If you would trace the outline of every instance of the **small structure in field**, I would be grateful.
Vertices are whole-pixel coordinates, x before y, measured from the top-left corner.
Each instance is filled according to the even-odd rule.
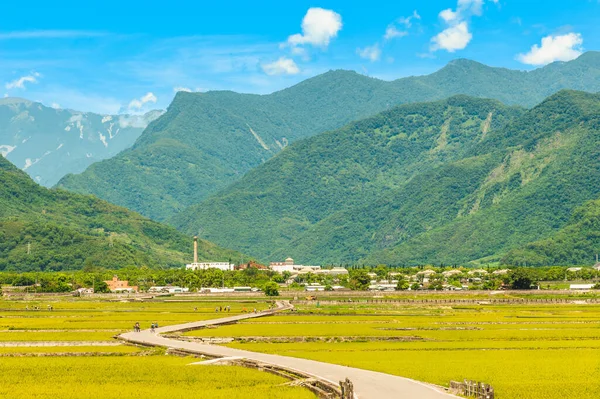
[[[572,290],[592,290],[595,284],[571,284],[569,289]]]

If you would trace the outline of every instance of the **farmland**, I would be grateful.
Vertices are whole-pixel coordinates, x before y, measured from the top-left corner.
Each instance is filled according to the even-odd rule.
[[[587,398],[600,397],[600,305],[591,303],[536,304],[529,303],[498,305],[487,304],[457,305],[416,304],[412,305],[370,304],[357,300],[352,303],[330,305],[324,300],[321,304],[299,305],[298,312],[267,318],[250,320],[209,330],[194,331],[185,334],[194,337],[240,337],[228,346],[242,349],[311,359],[384,372],[442,385],[448,385],[449,381],[467,379],[485,381],[495,387],[498,399],[522,398],[529,399]]]
[[[127,298],[103,297],[89,298],[28,296],[7,300],[0,299],[0,372],[2,379],[0,386],[0,398],[22,399],[79,398],[142,398],[146,399],[207,397],[216,398],[260,397],[279,398],[315,398],[311,392],[303,388],[290,386],[287,379],[266,373],[237,366],[188,366],[200,359],[165,356],[164,350],[144,348],[122,344],[113,337],[132,328],[134,322],[139,322],[144,329],[151,324],[168,325],[223,316],[214,309],[230,306],[232,315],[246,310],[263,309],[269,305],[265,301],[247,300],[173,301],[169,298],[153,301],[131,300]]]

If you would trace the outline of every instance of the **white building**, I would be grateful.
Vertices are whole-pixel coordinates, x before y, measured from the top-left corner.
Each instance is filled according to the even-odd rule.
[[[184,288],[176,286],[153,286],[147,291],[150,292],[159,293],[159,292],[172,294],[177,293],[185,293],[189,292],[189,288]]]
[[[570,290],[592,290],[595,284],[571,284],[570,286]]]
[[[271,262],[269,267],[272,270],[279,273],[287,272],[294,273],[303,273],[316,272],[322,268],[319,266],[313,266],[295,265],[293,258],[288,258],[283,262]]]
[[[234,264],[227,262],[200,262],[196,263],[186,264],[186,270],[204,270],[214,268],[219,269],[225,271],[234,271]]]

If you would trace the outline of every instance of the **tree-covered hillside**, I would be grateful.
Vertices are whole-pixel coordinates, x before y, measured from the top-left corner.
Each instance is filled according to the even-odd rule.
[[[600,96],[576,91],[561,91],[530,111],[504,107],[495,101],[458,97],[435,103],[405,105],[333,132],[322,134],[291,146],[269,162],[250,172],[240,181],[173,219],[176,226],[226,246],[247,252],[266,260],[290,256],[305,263],[342,263],[358,261],[393,264],[452,263],[499,258],[509,250],[551,235],[567,223],[574,208],[600,195],[600,188],[596,183],[600,177]]]
[[[525,245],[510,251],[507,255],[502,258],[502,263],[514,265],[556,265],[589,264],[594,260],[594,256],[600,253],[600,200],[594,200],[586,203],[575,210],[571,219],[567,225],[556,233],[545,239]]]
[[[600,91],[600,53],[587,53],[574,61],[554,64],[529,72],[489,67],[469,60],[456,60],[432,75],[405,78],[390,82],[369,78],[349,71],[333,71],[307,80],[291,88],[263,96],[229,92],[179,93],[165,114],[147,128],[132,149],[125,151],[113,158],[93,165],[80,175],[66,176],[58,186],[82,193],[90,193],[158,220],[163,220],[200,201],[241,178],[248,171],[264,162],[283,149],[288,143],[339,127],[401,104],[423,101],[440,100],[458,94],[498,99],[505,103],[532,106],[563,87],[592,91]]]
[[[444,101],[404,105],[332,132],[328,132],[294,144],[265,164],[251,171],[240,181],[174,218],[171,222],[182,231],[195,232],[218,242],[229,244],[239,249],[244,248],[263,259],[293,257],[314,261],[357,260],[369,251],[356,245],[354,233],[350,234],[347,228],[350,222],[366,215],[364,211],[357,214],[352,210],[363,206],[369,215],[380,199],[400,189],[409,194],[396,202],[403,206],[413,205],[422,206],[427,199],[417,197],[418,190],[426,186],[432,191],[441,187],[455,175],[460,176],[464,173],[458,166],[448,179],[425,178],[440,166],[463,158],[468,150],[487,137],[492,129],[499,128],[522,113],[523,109],[507,107],[496,101],[457,96]],[[378,235],[378,223],[390,216],[385,212],[379,221],[370,217],[364,220],[365,234],[369,236]],[[333,215],[344,215],[321,233],[315,235],[313,229]],[[457,210],[439,208],[431,223],[439,222],[443,211],[453,217]],[[483,176],[482,165],[477,164],[471,169]],[[315,245],[323,248],[316,254],[306,247]],[[459,190],[449,191],[447,198],[461,194]],[[382,239],[394,242],[399,238],[387,237]],[[310,244],[301,241],[300,237],[309,240]],[[423,182],[413,188],[415,181]]]
[[[192,260],[191,239],[172,228],[150,220],[138,214],[90,196],[70,193],[63,190],[50,190],[39,186],[24,173],[0,156],[0,251],[0,270],[30,271],[35,270],[58,270],[79,269],[86,265],[112,268],[130,266],[144,266],[154,267],[175,266],[179,267]],[[238,259],[240,254],[226,250],[206,241],[201,241],[199,253],[203,259],[217,260]]]

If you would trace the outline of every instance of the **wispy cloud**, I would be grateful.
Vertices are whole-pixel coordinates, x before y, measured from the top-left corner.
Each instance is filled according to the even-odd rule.
[[[21,39],[53,39],[76,38],[86,38],[106,36],[106,32],[78,30],[28,30],[26,31],[20,31],[0,32],[0,40]]]
[[[147,94],[143,96],[138,99],[134,99],[129,103],[128,107],[129,111],[133,112],[141,110],[145,104],[150,103],[155,103],[157,102],[157,98],[155,94],[151,92],[148,92]]]
[[[294,60],[284,57],[280,57],[279,59],[271,63],[263,64],[262,67],[263,71],[268,75],[294,75],[299,73],[300,71]]]
[[[26,87],[26,83],[36,83],[38,82],[37,78],[38,78],[42,75],[38,74],[40,73],[34,72],[32,74],[25,76],[23,76],[13,81],[6,83],[5,88],[9,90],[12,89],[18,88],[19,89],[25,89]]]
[[[366,48],[358,48],[357,50],[357,54],[362,58],[370,60],[372,62],[377,61],[380,59],[381,55],[381,50],[378,43],[374,44],[375,45],[364,47]]]
[[[400,17],[392,23],[388,25],[381,40],[372,45],[356,49],[357,54],[362,58],[370,60],[372,62],[379,61],[382,54],[382,49],[387,42],[396,38],[400,38],[409,35],[409,30],[412,26],[413,20],[420,20],[421,17],[416,10],[408,17]],[[393,62],[393,58],[388,58],[389,62]]]

